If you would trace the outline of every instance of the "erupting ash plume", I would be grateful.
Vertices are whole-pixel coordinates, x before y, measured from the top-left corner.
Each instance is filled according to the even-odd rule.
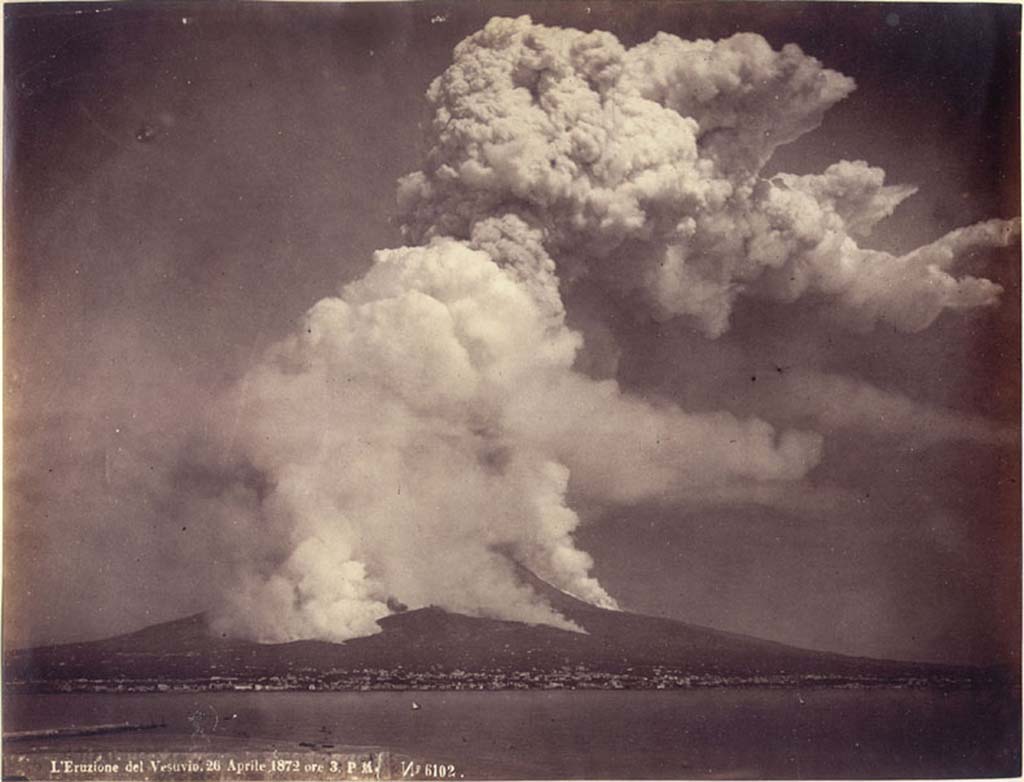
[[[854,83],[789,45],[776,53],[757,34],[692,43],[664,34],[627,51],[612,35],[538,26],[526,18],[495,20],[455,49],[454,62],[427,93],[435,111],[433,146],[422,169],[399,182],[399,199],[409,246],[377,252],[368,274],[312,307],[298,333],[276,345],[223,402],[224,440],[268,479],[260,505],[231,520],[258,541],[216,619],[222,629],[267,641],[310,637],[338,640],[376,632],[390,602],[574,628],[519,579],[509,556],[560,588],[606,608],[616,603],[590,574],[592,561],[572,540],[580,519],[565,501],[570,480],[580,496],[608,502],[632,502],[801,479],[820,459],[821,437],[723,413],[698,414],[632,397],[613,380],[595,380],[573,368],[583,337],[568,327],[560,289],[584,276],[659,318],[685,317],[711,338],[725,332],[736,298],[750,296],[786,301],[813,295],[833,302],[836,313],[857,328],[883,321],[908,331],[926,328],[944,309],[991,305],[1000,289],[986,280],[952,276],[957,258],[970,248],[1006,244],[1019,226],[996,221],[958,231],[902,257],[858,247],[856,241],[914,191],[884,184],[883,172],[862,162],[838,162],[818,176],[759,175],[775,148],[816,127],[826,109],[853,91]]]
[[[726,332],[735,298],[747,295],[789,301],[812,294],[833,300],[836,313],[861,328],[883,320],[906,332],[924,329],[945,309],[993,304],[1000,289],[989,281],[949,274],[957,258],[972,247],[1004,245],[1019,233],[1019,224],[996,221],[958,231],[902,257],[858,247],[853,237],[866,234],[915,189],[884,185],[884,172],[861,161],[835,163],[821,175],[759,177],[759,172],[775,150],[817,126],[826,110],[854,90],[854,83],[790,45],[775,53],[759,35],[739,34],[720,42],[681,40],[665,33],[627,51],[611,34],[540,27],[524,19],[497,19],[456,48],[454,64],[433,84],[427,97],[436,108],[436,141],[424,169],[405,178],[399,187],[410,237],[468,236],[476,222],[496,213],[515,213],[540,231],[564,278],[589,275],[616,289],[640,296],[660,318],[686,316],[712,338]]]

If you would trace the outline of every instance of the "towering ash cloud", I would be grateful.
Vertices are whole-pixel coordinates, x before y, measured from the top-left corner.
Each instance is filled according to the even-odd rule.
[[[620,291],[638,296],[660,317],[686,316],[711,337],[726,331],[735,298],[746,295],[788,302],[810,294],[830,299],[837,314],[856,327],[868,328],[881,320],[907,332],[925,328],[945,309],[992,305],[1000,289],[990,281],[952,275],[956,260],[971,247],[1003,246],[1019,233],[1019,224],[996,221],[960,231],[902,257],[860,248],[855,242],[915,190],[884,185],[884,172],[861,161],[836,163],[820,175],[759,177],[760,170],[776,148],[817,126],[826,110],[854,90],[853,80],[826,69],[792,44],[775,53],[759,35],[740,34],[719,42],[687,42],[665,33],[627,51],[611,34],[540,27],[525,19],[497,19],[456,48],[454,63],[432,86],[427,97],[436,108],[436,142],[423,169],[403,179],[399,192],[412,240],[438,235],[468,237],[475,223],[493,214],[513,212],[540,230],[565,279],[587,274]]]
[[[710,337],[725,332],[737,296],[761,296],[786,301],[812,294],[830,299],[839,315],[860,328],[883,320],[905,330],[925,328],[943,309],[991,304],[1000,290],[989,281],[952,276],[957,258],[969,248],[1007,243],[1018,227],[997,221],[964,229],[902,257],[859,248],[853,236],[864,235],[914,190],[884,185],[882,171],[860,162],[839,162],[817,176],[758,175],[775,148],[816,127],[826,109],[853,90],[853,82],[789,46],[776,53],[756,34],[716,42],[687,42],[665,34],[627,51],[612,35],[537,26],[525,19],[496,19],[456,48],[454,62],[427,95],[436,109],[434,144],[423,169],[401,180],[399,196],[409,247],[380,251],[366,276],[313,306],[298,334],[280,343],[245,377],[219,413],[225,441],[265,476],[268,488],[257,508],[239,509],[232,522],[266,543],[245,560],[217,620],[223,628],[267,640],[314,637],[338,640],[375,632],[391,598],[413,607],[434,604],[455,611],[573,627],[516,577],[513,558],[557,586],[601,606],[616,603],[589,573],[592,561],[572,540],[579,518],[566,502],[568,486],[589,500],[633,502],[801,479],[819,461],[821,437],[723,413],[697,414],[631,397],[612,380],[595,380],[573,369],[583,337],[567,327],[560,289],[584,275],[662,318],[685,316]]]

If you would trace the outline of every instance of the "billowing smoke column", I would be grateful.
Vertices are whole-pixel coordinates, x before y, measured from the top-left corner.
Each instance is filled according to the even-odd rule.
[[[817,176],[758,176],[774,149],[815,127],[826,110],[853,90],[853,83],[790,46],[776,53],[757,35],[738,35],[722,42],[687,42],[665,34],[627,51],[612,35],[537,26],[525,18],[496,19],[457,47],[453,64],[428,91],[436,110],[434,145],[423,169],[400,181],[400,202],[411,246],[378,252],[367,275],[311,308],[299,333],[281,342],[243,379],[221,412],[227,442],[267,478],[267,495],[232,522],[268,543],[239,567],[235,587],[215,618],[221,629],[269,641],[309,637],[338,640],[375,632],[391,601],[575,629],[516,575],[515,560],[559,588],[606,608],[616,604],[589,572],[593,562],[572,540],[580,518],[565,502],[569,483],[584,498],[623,503],[800,479],[819,461],[821,439],[814,432],[776,432],[767,422],[720,413],[696,415],[629,396],[612,380],[594,380],[572,368],[583,338],[567,326],[560,288],[583,276],[642,304],[657,318],[685,316],[711,337],[723,333],[739,295],[789,301],[811,293],[827,297],[851,324],[865,328],[881,319],[907,331],[926,327],[943,309],[991,304],[999,288],[988,281],[950,276],[958,255],[970,247],[1006,243],[1017,227],[997,221],[965,229],[902,257],[862,249],[854,242],[914,191],[884,185],[881,170],[844,160]]]
[[[787,301],[813,294],[832,300],[836,313],[858,328],[884,321],[906,332],[925,328],[945,309],[993,304],[1000,288],[986,280],[949,274],[958,257],[971,248],[1006,244],[1019,230],[1019,224],[995,221],[958,231],[902,257],[858,247],[854,237],[864,236],[915,189],[884,185],[884,172],[863,162],[839,161],[820,175],[759,177],[759,172],[775,150],[817,126],[826,110],[854,90],[854,83],[790,45],[775,53],[759,35],[739,34],[720,42],[681,40],[665,33],[627,51],[611,34],[540,27],[524,19],[497,19],[456,48],[454,64],[433,84],[427,96],[436,108],[436,141],[424,169],[405,178],[399,187],[410,239],[418,241],[436,234],[467,238],[476,223],[495,214],[514,213],[539,230],[564,279],[588,275],[617,290],[639,295],[659,318],[686,316],[712,338],[727,330],[733,302],[741,295]]]

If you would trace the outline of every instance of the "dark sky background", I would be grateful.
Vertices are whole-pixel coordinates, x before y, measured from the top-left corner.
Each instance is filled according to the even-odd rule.
[[[210,598],[203,539],[182,498],[207,493],[220,477],[189,466],[204,437],[199,411],[211,403],[315,301],[366,270],[373,250],[402,244],[395,213],[395,179],[416,168],[429,145],[424,91],[449,62],[452,46],[496,15],[531,14],[536,22],[610,31],[630,46],[662,30],[689,39],[758,31],[776,48],[790,42],[857,81],[858,90],[828,113],[821,128],[777,152],[769,169],[810,174],[842,158],[880,165],[891,183],[916,184],[920,190],[874,233],[870,246],[902,252],[980,219],[1019,216],[1019,7],[1010,5],[577,3],[475,2],[404,4],[18,4],[5,6],[5,384],[4,629],[7,646],[103,636],[204,609]],[[924,443],[918,438],[852,429],[827,434],[825,457],[810,478],[841,490],[826,508],[655,504],[638,507],[581,507],[580,546],[595,556],[595,574],[623,607],[815,648],[867,655],[982,663],[1016,658],[1020,627],[1019,448],[961,440]],[[819,317],[812,306],[740,301],[730,333],[713,342],[675,323],[657,324],[608,312],[623,387],[688,409],[755,414],[781,426],[802,424],[800,413],[773,401],[773,384],[789,366],[845,375],[1016,432],[1020,415],[1020,262],[1013,249],[969,258],[964,271],[994,279],[1006,288],[1000,307],[944,314],[930,329],[909,336],[885,327],[857,335]]]

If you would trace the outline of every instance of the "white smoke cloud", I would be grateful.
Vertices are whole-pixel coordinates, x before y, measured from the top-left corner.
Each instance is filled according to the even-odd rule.
[[[594,381],[572,370],[581,337],[566,327],[553,264],[537,243],[511,241],[524,226],[507,221],[481,225],[476,245],[435,237],[425,247],[380,251],[366,276],[310,310],[301,333],[279,344],[248,377],[221,417],[246,421],[235,433],[235,445],[272,483],[257,533],[290,541],[288,558],[249,568],[219,621],[221,627],[270,640],[313,636],[338,640],[374,632],[392,597],[409,606],[437,605],[456,611],[573,628],[518,579],[505,551],[553,584],[600,606],[615,603],[589,574],[592,559],[574,545],[572,534],[580,519],[564,502],[571,470],[585,490],[616,499],[634,499],[736,479],[774,480],[800,477],[817,459],[819,438],[794,432],[777,437],[769,425],[725,415],[691,416],[676,408],[658,408],[622,393],[613,381]]]
[[[399,197],[410,247],[379,251],[368,274],[311,308],[299,333],[277,344],[218,410],[225,442],[267,478],[258,513],[240,509],[232,523],[247,532],[257,553],[239,559],[236,587],[216,617],[220,628],[267,641],[311,637],[338,640],[376,632],[392,598],[412,607],[434,604],[449,610],[577,629],[518,578],[508,553],[547,581],[599,606],[616,604],[590,573],[592,559],[572,539],[580,519],[565,501],[569,488],[590,501],[620,503],[706,496],[758,501],[778,496],[776,485],[802,479],[820,459],[821,437],[722,412],[697,414],[630,396],[613,379],[596,380],[573,368],[583,337],[567,327],[560,289],[583,275],[644,304],[657,317],[687,316],[711,337],[723,333],[738,295],[790,300],[812,294],[829,298],[842,316],[859,326],[885,321],[909,331],[925,327],[946,308],[988,305],[998,293],[997,285],[948,274],[966,248],[1007,243],[1017,228],[1001,221],[966,229],[902,257],[861,249],[855,242],[913,191],[884,185],[884,173],[861,162],[840,162],[819,176],[758,175],[775,148],[816,127],[825,111],[853,89],[853,82],[789,46],[776,53],[756,34],[692,43],[665,34],[627,51],[612,35],[537,26],[525,18],[496,19],[457,47],[453,64],[431,87],[428,97],[436,109],[434,145],[423,169],[401,180]]]
[[[416,241],[435,235],[468,237],[478,220],[512,212],[538,228],[565,281],[585,274],[622,293],[639,295],[659,318],[686,316],[712,338],[726,332],[735,300],[742,295],[788,301],[811,295],[831,300],[836,315],[858,329],[884,322],[906,332],[924,329],[944,310],[992,305],[1001,289],[987,280],[953,276],[953,268],[968,249],[1007,245],[1019,235],[1019,221],[995,221],[956,232],[904,256],[861,248],[855,241],[915,191],[910,187],[884,185],[884,172],[861,161],[840,161],[820,175],[760,177],[760,171],[775,149],[817,126],[826,110],[854,90],[854,83],[791,45],[776,53],[758,34],[739,34],[721,41],[684,41],[666,33],[628,50],[609,34],[544,27],[521,19],[496,19],[456,48],[453,65],[433,83],[427,96],[435,108],[435,142],[423,169],[404,178],[399,190],[408,236]]]

